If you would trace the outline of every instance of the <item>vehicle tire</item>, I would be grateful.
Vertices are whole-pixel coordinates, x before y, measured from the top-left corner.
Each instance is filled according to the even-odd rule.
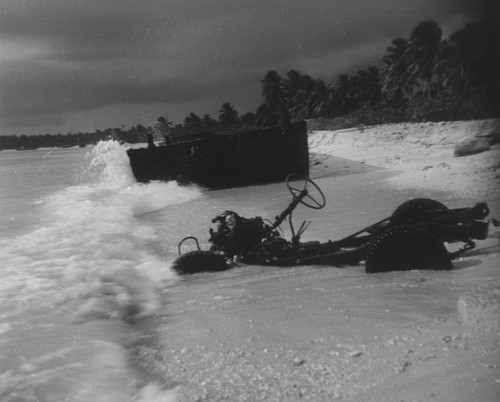
[[[374,273],[391,271],[406,270],[424,269],[431,270],[441,270],[452,269],[451,259],[443,243],[430,232],[419,227],[407,225],[401,225],[389,228],[379,234],[369,245],[366,257],[366,273]]]
[[[445,205],[438,201],[432,199],[422,198],[417,198],[405,202],[395,209],[391,217],[391,222],[398,224],[406,224],[411,223],[412,219],[418,219],[418,216],[422,213],[438,210],[446,210],[448,209]]]
[[[191,251],[182,255],[174,261],[172,268],[177,272],[184,275],[202,272],[215,272],[227,270],[230,266],[227,262],[225,257],[219,254],[214,253],[210,251]]]

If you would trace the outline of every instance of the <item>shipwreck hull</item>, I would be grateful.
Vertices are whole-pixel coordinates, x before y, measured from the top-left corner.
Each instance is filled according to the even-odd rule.
[[[255,131],[236,133],[228,135],[207,135],[200,139],[170,144],[163,146],[127,150],[133,174],[138,182],[147,182],[153,180],[171,181],[176,180],[181,183],[194,183],[211,188],[225,188],[270,182],[283,181],[290,172],[309,175],[309,161],[306,122],[302,122],[288,125],[268,128]]]

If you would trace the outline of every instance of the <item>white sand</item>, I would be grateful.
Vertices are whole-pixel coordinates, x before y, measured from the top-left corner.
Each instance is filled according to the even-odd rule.
[[[408,123],[367,127],[363,130],[355,129],[332,131],[317,131],[310,135],[310,148],[312,152],[336,156],[399,172],[400,174],[389,180],[397,188],[431,189],[437,191],[446,191],[465,198],[483,198],[487,196],[497,196],[500,191],[500,126],[497,120],[450,122],[434,123]],[[474,155],[454,158],[454,146],[459,142],[466,139],[491,134],[496,126],[498,143],[489,151]]]
[[[488,239],[478,244],[478,248],[454,263],[455,270],[443,272],[417,271],[367,275],[362,265],[345,269],[326,267],[298,267],[286,269],[267,267],[245,267],[221,273],[194,275],[168,291],[169,311],[173,311],[158,332],[159,348],[139,347],[137,353],[145,374],[178,383],[177,394],[178,401],[302,401],[476,401],[489,402],[500,400],[500,302],[499,229],[493,227]],[[493,216],[500,217],[499,168],[499,147],[481,154],[458,158],[453,157],[453,145],[462,139],[482,133],[492,122],[457,122],[441,124],[404,124],[369,127],[363,130],[311,133],[311,150],[317,163],[312,172],[329,200],[329,207],[319,212],[304,212],[303,216],[313,216],[312,235],[322,238],[326,232],[349,231],[365,223],[372,223],[410,194],[441,195],[455,206],[470,206],[470,200],[489,201]],[[256,210],[283,191],[277,184],[258,192],[248,200]]]

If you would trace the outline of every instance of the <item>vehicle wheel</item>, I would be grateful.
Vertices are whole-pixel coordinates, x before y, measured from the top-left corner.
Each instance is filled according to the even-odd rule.
[[[384,231],[375,238],[369,245],[366,258],[366,273],[373,273],[402,270],[413,270],[417,269],[438,270],[452,269],[451,259],[443,243],[430,232],[419,227],[406,225],[392,227]]]
[[[418,219],[418,216],[422,213],[438,210],[446,210],[448,209],[445,205],[438,201],[432,199],[422,198],[417,198],[405,202],[395,209],[391,217],[391,222],[399,224],[404,224],[411,223],[411,219]]]
[[[210,251],[191,251],[182,255],[174,261],[172,268],[180,274],[192,274],[202,272],[214,272],[227,270],[229,267],[225,257],[219,254],[214,253]]]

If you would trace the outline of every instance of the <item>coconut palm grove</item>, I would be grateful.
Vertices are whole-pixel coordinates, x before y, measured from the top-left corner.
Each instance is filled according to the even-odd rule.
[[[148,133],[152,133],[157,140],[163,140],[166,136],[172,141],[178,141],[191,135],[207,132],[231,130],[246,130],[310,119],[318,126],[325,122],[332,129],[386,123],[477,119],[498,117],[500,113],[500,38],[497,21],[494,17],[488,17],[476,23],[470,23],[443,40],[442,29],[436,21],[429,20],[419,23],[410,33],[408,38],[397,38],[392,41],[378,66],[373,65],[349,74],[345,72],[329,83],[294,70],[281,75],[276,71],[268,71],[261,81],[263,103],[254,111],[240,114],[229,101],[222,105],[216,118],[206,114],[200,117],[193,112],[186,116],[182,124],[175,125],[163,116],[159,117],[155,125],[150,127],[139,125],[129,128],[111,128],[90,133],[47,134],[31,136],[0,136],[0,149],[31,149],[44,146],[59,147],[94,144],[103,139],[115,139],[122,142],[132,143],[145,142]]]

